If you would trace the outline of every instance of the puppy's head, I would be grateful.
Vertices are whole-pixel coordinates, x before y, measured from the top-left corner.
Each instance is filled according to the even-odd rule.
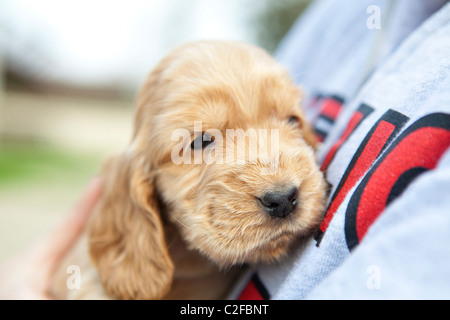
[[[308,235],[318,226],[323,208],[324,182],[314,158],[315,139],[300,109],[301,94],[283,69],[263,50],[244,44],[216,42],[200,42],[186,45],[174,51],[159,64],[149,77],[138,96],[134,135],[129,147],[123,154],[111,160],[105,171],[107,176],[105,196],[90,226],[91,254],[102,278],[105,289],[112,296],[124,298],[160,298],[170,288],[173,266],[165,241],[160,212],[162,202],[166,218],[176,225],[188,247],[202,253],[220,266],[249,262],[270,261],[284,255],[296,237]]]

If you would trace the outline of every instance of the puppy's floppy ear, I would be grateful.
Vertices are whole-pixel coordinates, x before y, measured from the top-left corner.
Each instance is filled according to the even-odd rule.
[[[104,168],[104,194],[96,211],[93,216],[89,226],[89,244],[91,257],[98,270],[104,289],[109,296],[118,299],[160,299],[169,291],[171,285],[174,267],[167,248],[161,218],[158,211],[158,206],[153,180],[150,174],[146,174],[142,164],[138,161],[137,157],[129,157],[123,154],[109,160]]]

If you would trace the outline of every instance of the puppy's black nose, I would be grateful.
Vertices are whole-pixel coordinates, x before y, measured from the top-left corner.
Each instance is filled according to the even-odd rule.
[[[287,217],[295,208],[297,204],[298,190],[294,187],[284,191],[277,191],[269,192],[264,195],[259,199],[265,210],[268,214],[274,217],[278,217],[283,218]]]

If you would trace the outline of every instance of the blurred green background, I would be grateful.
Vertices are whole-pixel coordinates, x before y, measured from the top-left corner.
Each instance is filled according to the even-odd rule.
[[[205,0],[142,1],[136,0],[121,1],[109,10],[104,10],[112,5],[107,1],[3,0],[0,4],[0,262],[53,228],[74,205],[91,177],[95,175],[106,157],[125,148],[130,136],[135,94],[146,75],[157,61],[172,48],[186,41],[205,38],[235,39],[254,43],[272,52],[291,25],[308,4],[310,0],[235,0],[231,1]]]

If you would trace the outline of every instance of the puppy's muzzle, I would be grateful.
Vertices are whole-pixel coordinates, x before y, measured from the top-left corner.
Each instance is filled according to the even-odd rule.
[[[263,210],[271,216],[281,218],[285,218],[291,214],[297,206],[298,200],[298,191],[296,187],[291,187],[286,190],[272,191],[266,193],[260,198],[258,198],[259,202],[262,204]]]

